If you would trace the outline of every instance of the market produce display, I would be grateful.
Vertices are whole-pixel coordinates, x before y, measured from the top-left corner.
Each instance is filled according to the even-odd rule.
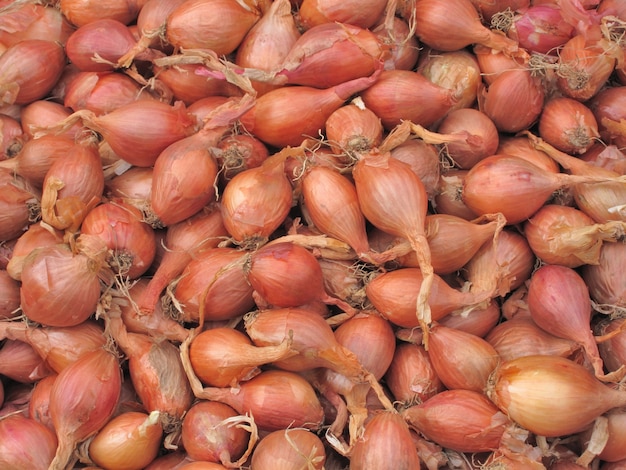
[[[39,470],[93,469],[406,470],[624,469],[626,462],[626,4],[621,0],[0,0],[0,468]]]

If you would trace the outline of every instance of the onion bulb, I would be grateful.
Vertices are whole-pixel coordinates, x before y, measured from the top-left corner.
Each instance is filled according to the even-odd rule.
[[[541,436],[552,437],[563,436],[582,431],[590,425],[597,417],[614,408],[623,407],[626,403],[626,392],[614,389],[601,382],[585,367],[565,358],[554,356],[531,355],[514,359],[503,363],[494,372],[487,390],[488,397],[514,421],[531,432]]]

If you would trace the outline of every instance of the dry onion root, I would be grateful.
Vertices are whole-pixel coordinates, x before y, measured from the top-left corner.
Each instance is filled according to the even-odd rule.
[[[134,0],[35,2],[0,2],[0,446],[0,465],[9,468],[294,468],[530,468],[608,470],[624,464],[624,390],[626,338],[624,269],[626,202],[625,11],[619,0],[503,1],[370,0],[361,2],[328,0]]]

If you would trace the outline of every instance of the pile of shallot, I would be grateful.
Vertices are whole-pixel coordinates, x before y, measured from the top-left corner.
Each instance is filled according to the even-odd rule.
[[[626,469],[626,1],[615,0],[0,0],[0,468],[46,470],[90,469],[411,470]]]

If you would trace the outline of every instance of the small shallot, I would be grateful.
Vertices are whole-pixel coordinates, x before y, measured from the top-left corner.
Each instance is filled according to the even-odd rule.
[[[587,368],[568,359],[557,356],[532,355],[518,358],[501,363],[492,376],[487,391],[489,398],[514,421],[531,432],[541,436],[550,437],[563,436],[582,431],[592,424],[595,419],[611,409],[626,405],[626,393],[610,387],[597,379]]]

